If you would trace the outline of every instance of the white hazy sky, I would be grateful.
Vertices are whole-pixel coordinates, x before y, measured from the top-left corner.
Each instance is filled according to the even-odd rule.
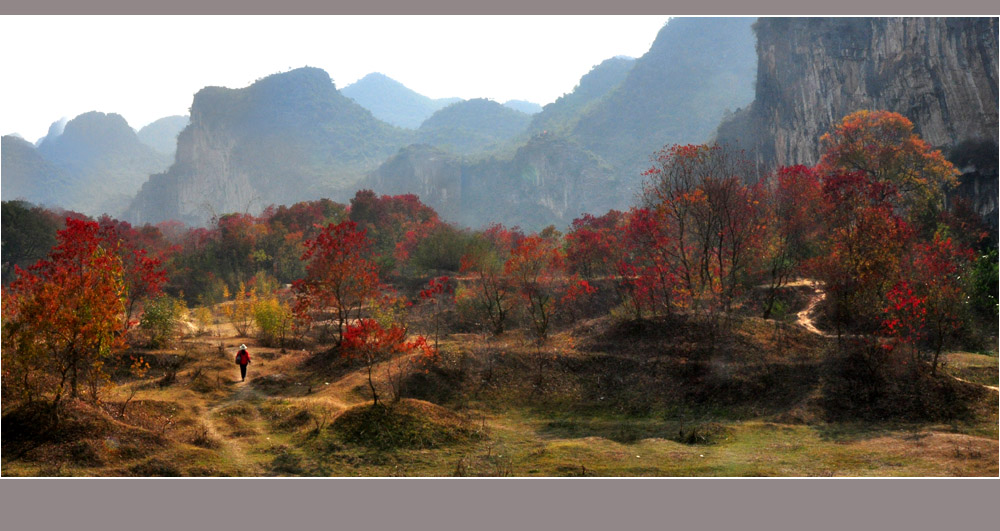
[[[194,93],[204,86],[243,87],[266,75],[308,65],[325,69],[341,89],[373,71],[381,72],[428,97],[486,97],[502,102],[515,98],[545,104],[572,90],[579,78],[602,60],[618,55],[638,57],[647,52],[667,16],[467,16],[277,17],[224,16],[210,17],[124,17],[95,16],[30,17],[0,16],[5,53],[0,68],[0,134],[17,133],[32,142],[43,136],[52,122],[93,110],[119,113],[137,130],[160,117],[187,113]]]

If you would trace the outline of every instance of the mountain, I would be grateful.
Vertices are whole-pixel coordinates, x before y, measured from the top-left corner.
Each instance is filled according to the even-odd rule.
[[[448,219],[473,226],[499,221],[534,231],[552,223],[562,228],[584,212],[603,213],[612,208],[623,209],[633,203],[651,154],[668,143],[706,142],[727,111],[749,103],[753,97],[753,77],[756,67],[752,19],[738,18],[674,18],[661,30],[649,51],[637,60],[621,57],[606,60],[582,77],[576,88],[531,117],[528,129],[518,134],[512,126],[505,150],[485,159],[481,154],[472,163],[429,146],[448,146],[452,152],[467,153],[505,145],[474,140],[497,130],[496,124],[481,122],[460,130],[450,113],[482,106],[464,117],[467,122],[503,106],[484,100],[474,100],[442,109],[420,127],[420,140],[428,145],[406,149],[374,172],[364,183],[379,193],[416,193]]]
[[[567,130],[573,126],[578,118],[587,110],[588,106],[598,101],[619,86],[636,62],[633,58],[618,56],[604,61],[594,67],[580,79],[579,83],[572,92],[563,95],[554,102],[544,106],[541,112],[532,117],[530,130],[534,132]]]
[[[531,118],[525,113],[509,108],[494,101],[480,98],[454,103],[436,112],[421,125],[418,131],[420,142],[449,149],[457,153],[468,154],[501,147],[503,143],[514,138],[526,130]]]
[[[503,104],[504,106],[529,115],[538,113],[542,110],[542,106],[536,103],[523,100],[509,100]]]
[[[140,142],[135,132],[120,115],[111,113],[87,112],[65,123],[57,122],[50,129],[49,134],[40,141],[36,148],[26,143],[5,140],[3,162],[4,198],[11,194],[31,201],[78,211],[91,215],[106,213],[118,216],[149,175],[168,168],[169,158]],[[8,190],[9,183],[15,183],[14,190]]]
[[[286,204],[319,197],[348,198],[356,182],[403,146],[413,142],[413,133],[389,125],[375,118],[370,112],[339,92],[326,72],[317,68],[305,67],[266,77],[245,88],[206,87],[197,93],[192,102],[190,124],[178,135],[176,160],[167,172],[151,176],[126,212],[126,219],[138,223],[175,219],[193,224],[204,224],[213,216],[228,212],[258,212],[268,204]]]
[[[783,165],[817,163],[819,155],[819,137],[846,115],[860,109],[887,110],[901,113],[913,122],[918,133],[934,147],[949,147],[967,139],[996,139],[998,125],[997,20],[993,18],[763,18],[755,25],[759,57],[755,99],[749,107],[739,112],[720,125],[717,134],[718,141],[735,142],[758,153],[762,160]]]
[[[497,156],[467,161],[451,152],[425,144],[406,147],[373,172],[360,186],[384,194],[415,193],[445,219],[467,226],[478,227],[494,222],[520,226],[528,230],[537,230],[551,224],[563,227],[585,212],[604,212],[607,204],[620,204],[629,201],[610,167],[572,141],[550,134],[542,134],[533,137],[507,158]]]
[[[376,118],[393,125],[411,129],[415,129],[436,111],[448,105],[462,100],[458,98],[431,99],[412,90],[400,83],[380,73],[371,73],[356,82],[343,88],[340,92],[370,111]]]
[[[749,103],[754,97],[753,81],[757,66],[751,18],[693,18],[673,18],[660,30],[649,51],[637,60],[617,87],[583,113],[568,132],[572,138],[613,165],[625,176],[637,177],[648,165],[649,157],[664,145],[678,143],[701,143],[707,141],[727,112]]]
[[[169,116],[157,120],[140,129],[137,134],[140,141],[156,150],[158,152],[166,155],[172,159],[176,151],[177,139],[178,134],[189,124],[189,116]]]
[[[34,145],[15,135],[4,135],[0,146],[2,173],[2,200],[6,201],[18,199],[23,199],[33,203],[49,205],[61,204],[58,191],[67,188],[66,177],[61,170],[44,158],[37,150]]]
[[[64,117],[52,123],[47,131],[46,136],[37,140],[34,145],[37,146],[47,139],[57,137],[62,134],[66,124],[68,122],[68,118]]]

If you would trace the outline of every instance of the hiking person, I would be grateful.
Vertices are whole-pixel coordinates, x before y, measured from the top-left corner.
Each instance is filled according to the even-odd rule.
[[[240,344],[240,349],[236,357],[236,363],[239,364],[241,372],[241,381],[245,381],[247,369],[247,365],[251,363],[250,356],[247,350],[247,346],[244,344]]]

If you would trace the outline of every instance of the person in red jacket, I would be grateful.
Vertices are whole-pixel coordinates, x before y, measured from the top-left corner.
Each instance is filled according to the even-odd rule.
[[[241,344],[240,349],[236,357],[236,363],[240,365],[241,375],[242,381],[245,381],[247,369],[247,365],[251,363],[250,356],[248,352],[245,344]]]

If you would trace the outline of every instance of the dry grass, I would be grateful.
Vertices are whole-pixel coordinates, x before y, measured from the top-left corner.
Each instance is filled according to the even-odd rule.
[[[407,398],[390,410],[372,411],[365,372],[326,353],[323,346],[283,352],[258,346],[252,338],[236,337],[228,324],[214,325],[208,334],[184,339],[176,348],[143,353],[154,367],[143,381],[120,377],[100,408],[73,403],[58,431],[21,430],[20,425],[45,426],[26,413],[20,417],[4,411],[3,475],[152,476],[320,475],[339,476],[997,476],[998,443],[996,393],[972,403],[969,417],[948,422],[827,422],[822,419],[820,371],[827,341],[796,328],[752,317],[735,319],[721,334],[684,318],[625,325],[606,318],[585,319],[555,334],[541,350],[516,331],[490,341],[475,333],[443,336],[441,363],[408,379]],[[944,371],[975,382],[997,385],[996,357],[966,353],[948,354]],[[254,361],[244,384],[232,359],[240,342],[249,345]],[[131,385],[139,389],[123,416],[116,415]],[[173,382],[159,386],[172,364],[177,365]],[[383,366],[375,369],[376,385],[385,390]]]

